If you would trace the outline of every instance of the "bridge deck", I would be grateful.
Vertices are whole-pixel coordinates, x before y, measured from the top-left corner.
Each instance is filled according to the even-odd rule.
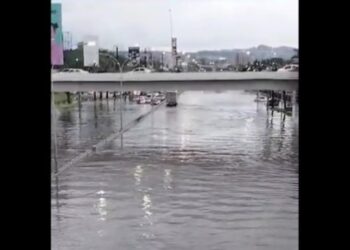
[[[177,90],[181,91],[190,90],[216,90],[239,89],[279,89],[292,90],[298,88],[298,72],[254,72],[197,72],[195,73],[126,73],[122,74],[118,73],[87,74],[79,73],[56,73],[52,74],[52,78],[54,87],[54,91],[119,91],[120,80],[123,80],[123,90]]]

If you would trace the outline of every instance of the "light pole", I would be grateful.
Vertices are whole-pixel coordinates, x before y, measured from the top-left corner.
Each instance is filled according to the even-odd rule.
[[[165,53],[163,50],[162,55],[162,71],[164,71],[164,57]]]
[[[96,66],[97,64],[95,60],[93,62],[93,67],[92,67],[94,74],[96,71]]]
[[[247,65],[250,61],[250,56],[251,52],[250,51],[246,51],[247,59]]]
[[[122,102],[123,96],[122,97],[123,91],[123,69],[125,65],[129,62],[130,62],[130,60],[129,58],[121,64],[120,63],[117,59],[108,54],[105,55],[113,59],[116,63],[118,65],[121,76],[120,79],[120,90],[121,94],[120,109],[120,131],[124,130],[123,129],[123,100]]]
[[[52,75],[51,77],[51,102],[52,107],[51,110],[53,116],[52,119],[52,127],[54,140],[53,144],[54,150],[54,161],[55,167],[54,169],[55,175],[58,171],[57,154],[57,143],[56,126],[56,117],[55,104],[54,97],[53,84]],[[53,64],[52,66],[52,71],[53,69]],[[50,73],[52,74],[52,72]]]
[[[119,57],[119,56],[118,53],[119,55],[118,50],[118,46],[116,45],[114,45],[115,49],[115,57],[118,61]]]

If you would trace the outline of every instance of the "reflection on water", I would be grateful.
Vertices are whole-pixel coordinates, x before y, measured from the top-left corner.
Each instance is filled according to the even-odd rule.
[[[172,182],[171,169],[164,169],[164,188],[167,189],[172,189]]]
[[[254,102],[255,94],[243,92],[210,93],[206,92],[184,92],[179,99],[179,105],[175,108],[162,107],[124,134],[123,151],[118,138],[100,151],[65,171],[52,184],[52,249],[255,249],[298,249],[298,128],[297,117],[269,111],[263,104]],[[119,123],[118,107],[114,103],[82,103],[80,117],[78,109],[61,114],[58,126],[61,158],[71,156],[68,148],[82,149],[94,143],[99,134],[103,137],[109,132],[115,130]],[[149,106],[130,104],[125,105],[126,115],[131,120],[139,113],[144,113]],[[99,123],[96,130],[93,122]]]
[[[141,182],[142,174],[143,171],[142,166],[138,165],[139,166],[136,166],[134,175],[135,179],[135,185],[138,186],[139,186]]]
[[[99,218],[100,220],[104,221],[107,219],[105,218],[107,214],[106,207],[107,206],[106,203],[106,199],[102,197],[100,197],[97,204],[97,209],[99,214]]]
[[[144,216],[152,226],[152,223],[150,219],[150,217],[152,214],[152,212],[150,210],[152,202],[151,203],[150,195],[148,194],[144,194],[143,199],[143,209],[145,213],[145,216]]]
[[[81,102],[81,104],[73,108],[60,110],[57,119],[56,125],[58,150],[57,154],[58,166],[61,167],[68,162],[96,144],[110,135],[119,131],[120,129],[120,109],[117,101],[100,100],[95,102],[93,101]],[[123,110],[124,124],[129,123],[140,115],[145,113],[151,109],[150,105],[138,105],[135,103],[126,102]]]

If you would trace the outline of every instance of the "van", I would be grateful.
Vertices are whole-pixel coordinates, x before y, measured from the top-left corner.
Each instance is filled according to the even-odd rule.
[[[177,106],[177,99],[176,101],[177,93],[174,91],[169,92],[171,91],[167,92],[166,93],[166,104],[168,107]]]

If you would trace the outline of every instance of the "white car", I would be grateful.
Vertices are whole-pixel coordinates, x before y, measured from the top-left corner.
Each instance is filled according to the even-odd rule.
[[[160,98],[156,97],[151,100],[151,105],[159,105],[161,102]]]
[[[64,69],[60,72],[63,73],[83,73],[85,74],[90,72],[81,69],[69,68],[65,69]]]
[[[293,64],[290,64],[286,65],[283,67],[279,69],[278,68],[278,72],[298,72],[299,70],[299,65]]]
[[[149,73],[153,72],[149,69],[144,67],[140,67],[136,68],[129,73]]]
[[[138,104],[145,104],[146,103],[146,99],[145,96],[140,96],[138,100],[137,101]]]
[[[149,94],[147,97],[146,95],[145,102],[146,104],[150,104],[152,99],[152,98]]]

